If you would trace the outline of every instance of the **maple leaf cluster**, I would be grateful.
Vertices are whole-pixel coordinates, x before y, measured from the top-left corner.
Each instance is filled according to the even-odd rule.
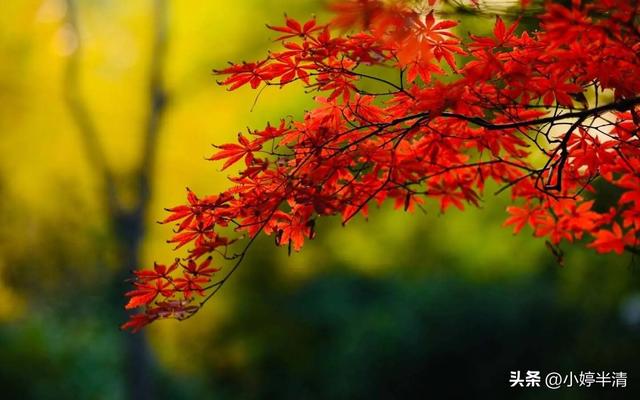
[[[510,191],[512,202],[505,225],[512,225],[516,233],[529,225],[535,236],[547,238],[554,251],[561,242],[583,241],[600,253],[637,251],[640,228],[640,51],[639,6],[631,0],[572,1],[571,7],[547,2],[535,33],[496,17],[492,34],[460,36],[454,31],[459,22],[438,17],[441,5],[435,0],[422,1],[343,0],[331,5],[336,18],[327,25],[285,17],[284,25],[267,27],[276,34],[280,49],[255,62],[234,63],[216,72],[230,91],[242,87],[286,86],[297,82],[315,93],[316,106],[298,120],[283,120],[238,136],[238,142],[220,145],[210,159],[222,163],[222,170],[234,166],[240,171],[230,177],[231,187],[218,195],[200,197],[188,190],[188,203],[169,209],[170,215],[162,222],[178,224],[169,242],[188,249],[188,256],[167,267],[160,265],[137,271],[127,308],[141,308],[124,327],[136,330],[159,318],[188,318],[219,290],[240,263],[257,234],[273,235],[277,244],[297,251],[315,235],[315,219],[325,216],[340,216],[344,224],[359,214],[367,216],[369,206],[391,201],[396,208],[410,211],[426,202],[436,202],[442,212],[478,205],[488,182]],[[596,202],[597,186],[618,194],[612,205],[603,207]],[[233,262],[219,279],[214,278],[218,270],[210,266],[212,256]],[[240,252],[231,254],[229,248],[244,235]],[[368,71],[396,71],[394,78]]]

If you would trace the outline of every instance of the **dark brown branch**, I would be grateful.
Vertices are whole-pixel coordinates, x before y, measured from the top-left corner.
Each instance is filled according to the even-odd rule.
[[[587,117],[586,115],[578,118],[571,126],[562,139],[560,144],[549,158],[542,170],[546,170],[549,165],[559,151],[561,156],[551,165],[551,168],[547,182],[544,186],[544,190],[554,190],[561,191],[562,187],[562,177],[565,165],[569,154],[568,151],[568,144],[571,136],[576,129],[583,123]],[[554,170],[556,172],[556,184],[551,184]],[[540,179],[542,175],[538,175],[538,180]]]
[[[640,104],[640,97],[629,99],[625,99],[594,108],[582,110],[577,112],[570,112],[552,116],[529,120],[513,122],[509,123],[495,124],[478,117],[471,117],[460,114],[448,112],[442,112],[440,116],[461,119],[475,124],[490,130],[497,130],[518,128],[557,122],[562,120],[578,118],[579,119],[585,119],[591,116],[595,116],[608,111],[625,111],[629,110],[634,106]]]

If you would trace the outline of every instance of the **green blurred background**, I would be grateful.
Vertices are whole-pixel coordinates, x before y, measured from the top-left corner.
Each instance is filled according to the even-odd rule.
[[[211,70],[229,61],[261,58],[272,43],[263,23],[279,24],[285,11],[296,18],[327,17],[322,0],[203,1],[119,0],[7,0],[0,2],[0,338],[0,382],[3,399],[214,399],[471,398],[602,398],[611,394],[600,389],[509,389],[510,370],[573,371],[627,371],[629,387],[613,391],[622,397],[639,398],[640,298],[637,262],[629,256],[599,256],[578,246],[565,247],[565,267],[560,267],[541,240],[533,239],[529,230],[516,237],[502,225],[507,198],[488,195],[481,208],[440,215],[432,206],[424,213],[406,214],[385,207],[343,229],[336,219],[320,220],[318,238],[290,257],[269,238],[260,240],[228,285],[196,317],[184,322],[162,321],[137,335],[121,332],[124,280],[131,268],[175,257],[166,243],[171,228],[153,223],[164,217],[162,208],[183,202],[185,185],[200,193],[214,193],[227,186],[226,173],[203,159],[214,151],[210,144],[228,142],[247,126],[260,127],[285,115],[297,117],[313,104],[302,88],[267,88],[251,111],[256,93],[248,89],[230,93],[217,86]],[[460,31],[488,32],[493,20],[465,17]]]

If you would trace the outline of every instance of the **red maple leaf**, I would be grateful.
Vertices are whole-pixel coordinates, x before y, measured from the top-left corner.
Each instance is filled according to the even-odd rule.
[[[587,246],[592,248],[601,253],[615,252],[621,255],[624,251],[626,246],[636,246],[636,241],[632,231],[623,232],[622,228],[615,222],[611,230],[602,229],[594,234],[595,240]]]

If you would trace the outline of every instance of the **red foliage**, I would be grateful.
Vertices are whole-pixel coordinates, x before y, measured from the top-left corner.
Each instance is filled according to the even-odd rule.
[[[415,2],[385,2],[378,0],[345,0],[332,5],[336,15],[333,25],[318,25],[315,20],[300,22],[287,17],[283,26],[267,26],[278,34],[282,49],[257,62],[234,64],[216,72],[230,91],[243,86],[288,85],[299,80],[309,90],[317,91],[316,106],[299,121],[284,121],[238,137],[238,143],[222,144],[210,159],[223,161],[223,170],[242,161],[228,191],[201,199],[189,190],[187,204],[171,208],[164,223],[178,223],[171,242],[178,247],[189,246],[189,255],[168,267],[156,264],[152,270],[138,270],[127,308],[143,309],[122,327],[136,330],[159,318],[187,318],[220,289],[239,264],[257,234],[275,235],[276,243],[297,251],[315,235],[314,222],[320,216],[340,215],[345,223],[358,214],[367,214],[368,204],[392,201],[398,209],[410,210],[426,201],[436,202],[444,213],[451,206],[461,209],[478,203],[489,180],[512,192],[506,225],[512,225],[516,234],[528,225],[536,236],[548,238],[551,249],[564,241],[587,240],[598,253],[637,251],[640,228],[640,143],[638,137],[640,105],[640,9],[630,0],[573,1],[570,7],[548,2],[539,18],[539,29],[529,33],[496,17],[492,35],[461,37],[455,33],[456,21],[439,19],[435,0],[424,1],[418,8]],[[607,206],[597,204],[596,180],[619,196]],[[248,237],[240,254],[228,255],[233,230]],[[211,267],[212,256],[235,261],[222,278],[215,279],[218,268]],[[394,79],[366,73],[363,66],[396,70]]]

